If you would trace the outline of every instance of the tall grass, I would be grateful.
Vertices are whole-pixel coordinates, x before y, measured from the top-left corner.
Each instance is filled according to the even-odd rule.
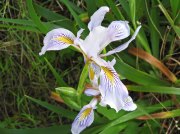
[[[87,67],[83,67],[83,59],[81,55],[72,49],[67,49],[60,52],[49,52],[40,58],[38,54],[43,44],[42,40],[45,34],[53,28],[63,27],[76,33],[80,27],[86,29],[82,36],[85,37],[88,32],[86,25],[90,17],[98,7],[105,5],[110,7],[111,12],[107,14],[103,26],[114,20],[129,20],[132,34],[140,22],[143,27],[135,40],[130,46],[128,50],[115,55],[109,58],[116,57],[117,61],[115,67],[118,72],[138,105],[138,109],[133,112],[129,112],[121,111],[117,114],[114,110],[98,106],[95,116],[96,116],[94,124],[83,133],[90,133],[113,134],[122,132],[127,134],[142,133],[178,133],[178,123],[180,112],[180,82],[179,78],[180,74],[179,70],[180,66],[179,60],[180,14],[180,2],[175,0],[137,0],[121,0],[117,1],[109,0],[91,0],[79,1],[59,0],[42,2],[44,1],[21,0],[17,1],[2,1],[0,11],[1,19],[0,50],[0,102],[0,132],[5,134],[12,133],[55,133],[69,133],[71,123],[81,106],[89,99],[83,95],[84,85],[88,82],[87,75]],[[107,49],[111,49],[118,45],[119,41],[111,44]],[[49,97],[52,91],[57,91],[56,95]],[[48,127],[42,129],[38,127]],[[22,128],[32,128],[27,130]],[[57,95],[60,94],[61,98]]]

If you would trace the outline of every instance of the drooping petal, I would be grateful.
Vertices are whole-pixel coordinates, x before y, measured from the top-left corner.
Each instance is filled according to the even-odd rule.
[[[43,55],[46,51],[55,50],[61,50],[66,48],[70,45],[74,44],[74,41],[75,37],[73,33],[66,29],[62,28],[57,28],[59,29],[55,29],[47,33],[45,37],[43,42],[44,44],[44,46],[42,48],[40,53],[39,54],[39,55]]]
[[[98,99],[93,99],[89,104],[84,106],[74,120],[73,124],[72,122],[72,126],[71,130],[72,134],[78,134],[82,131],[87,127],[91,125],[94,120],[94,111],[92,111],[96,108],[97,100]]]
[[[122,109],[126,110],[127,111],[131,111],[135,110],[137,106],[133,102],[131,98],[128,94],[128,91],[124,84],[121,81],[118,76],[118,75],[112,66],[111,66],[108,62],[107,65],[101,67],[100,79],[100,83],[99,88],[101,95],[101,104],[105,105],[109,105],[110,107],[115,109],[116,111],[117,112]]]
[[[131,42],[135,39],[141,27],[142,26],[138,26],[138,27],[134,33],[130,40],[116,48],[110,51],[105,54],[101,54],[100,56],[102,57],[111,55],[118,52],[122,51],[128,47]]]
[[[102,7],[101,7],[91,16],[90,21],[88,24],[88,27],[91,32],[95,27],[100,26],[103,20],[106,13],[109,12],[109,7],[105,6],[104,6]]]
[[[100,70],[101,71],[99,66],[93,62],[92,61],[89,65],[89,77],[93,86],[94,87],[98,87],[98,79],[100,74]]]
[[[96,96],[100,94],[99,90],[88,88],[90,89],[87,89],[83,92],[88,96]]]

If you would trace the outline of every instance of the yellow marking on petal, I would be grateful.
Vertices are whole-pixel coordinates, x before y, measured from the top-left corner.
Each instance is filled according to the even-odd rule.
[[[68,44],[73,44],[73,40],[69,38],[64,36],[59,36],[61,37],[54,38],[55,40]]]
[[[109,68],[101,66],[103,67],[100,68],[102,68],[105,73],[105,74],[112,84],[114,83],[114,77],[113,73]]]
[[[89,72],[89,76],[92,81],[94,78],[95,73],[92,67],[90,67]]]
[[[84,110],[80,116],[79,120],[81,121],[85,119],[91,112],[92,108],[88,108]]]

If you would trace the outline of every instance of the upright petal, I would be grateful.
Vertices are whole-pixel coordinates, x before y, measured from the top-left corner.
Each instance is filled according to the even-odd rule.
[[[109,12],[109,7],[105,6],[101,7],[91,16],[90,21],[88,25],[89,30],[92,31],[95,27],[100,26],[103,20],[106,13]]]
[[[59,50],[67,48],[68,46],[74,44],[74,41],[75,37],[73,33],[66,29],[62,28],[57,28],[59,29],[55,29],[47,33],[44,39],[44,46],[42,48],[40,53],[39,54],[39,55],[43,55],[46,51],[55,50]]]
[[[108,30],[109,38],[111,38],[111,41],[114,41],[121,40],[128,37],[130,34],[130,28],[128,24],[128,21],[114,21],[108,26]]]
[[[127,111],[131,111],[135,110],[137,106],[133,102],[131,98],[128,94],[128,91],[124,84],[121,81],[118,76],[118,75],[115,70],[109,63],[108,62],[106,66],[102,66],[100,77],[100,83],[99,88],[101,95],[101,103],[99,104],[107,105],[111,106],[110,107],[115,109],[116,111],[117,112],[122,109],[123,109]]]
[[[92,111],[96,108],[97,100],[98,99],[93,99],[88,105],[84,106],[76,117],[73,123],[72,122],[72,126],[71,130],[72,134],[78,134],[82,131],[87,127],[91,125],[94,119],[94,111]]]
[[[121,40],[129,36],[130,34],[130,29],[127,21],[113,21],[108,27],[106,33],[107,31],[106,36],[107,43],[102,43],[100,47],[100,51],[102,51],[109,43],[114,41]]]
[[[138,27],[134,33],[130,40],[116,48],[110,51],[105,54],[101,54],[100,56],[102,57],[111,55],[118,52],[122,51],[128,47],[131,42],[135,39],[141,27],[142,26],[138,26]]]

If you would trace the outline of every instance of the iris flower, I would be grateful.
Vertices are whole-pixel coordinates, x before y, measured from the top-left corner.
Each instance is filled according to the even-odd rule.
[[[72,134],[78,134],[87,127],[91,125],[93,123],[94,117],[94,109],[96,109],[96,106],[98,101],[95,97],[94,100],[93,98],[89,104],[84,106],[74,120],[72,124],[72,126],[71,130]]]
[[[100,101],[100,105],[104,106],[108,105],[112,108],[114,108],[117,112],[122,109],[128,111],[133,111],[138,107],[134,103],[131,97],[129,96],[128,91],[124,84],[121,81],[116,71],[113,66],[115,65],[116,61],[114,58],[111,62],[103,59],[104,56],[108,56],[121,51],[127,48],[131,42],[135,39],[141,27],[142,26],[138,26],[131,38],[125,43],[114,49],[110,51],[105,54],[101,54],[102,50],[109,44],[114,41],[118,41],[127,38],[130,34],[130,28],[127,21],[122,21],[120,20],[111,22],[108,27],[100,26],[103,20],[106,13],[109,12],[109,8],[106,6],[101,7],[92,15],[88,24],[89,34],[84,40],[80,38],[83,28],[78,31],[76,36],[70,31],[66,29],[62,28],[55,29],[47,33],[44,39],[44,45],[39,55],[43,55],[46,51],[57,50],[61,50],[66,48],[72,46],[80,51],[83,55],[86,63],[89,64],[89,77],[92,84],[95,88],[99,90],[98,92],[94,91],[90,89],[86,93],[90,95],[93,94],[100,95],[101,97]],[[92,123],[94,117],[93,114],[93,107],[90,107],[90,105],[86,105],[88,106],[84,106],[76,118],[73,124],[77,124],[72,126],[72,130],[73,132],[77,131],[77,133],[81,131]]]

